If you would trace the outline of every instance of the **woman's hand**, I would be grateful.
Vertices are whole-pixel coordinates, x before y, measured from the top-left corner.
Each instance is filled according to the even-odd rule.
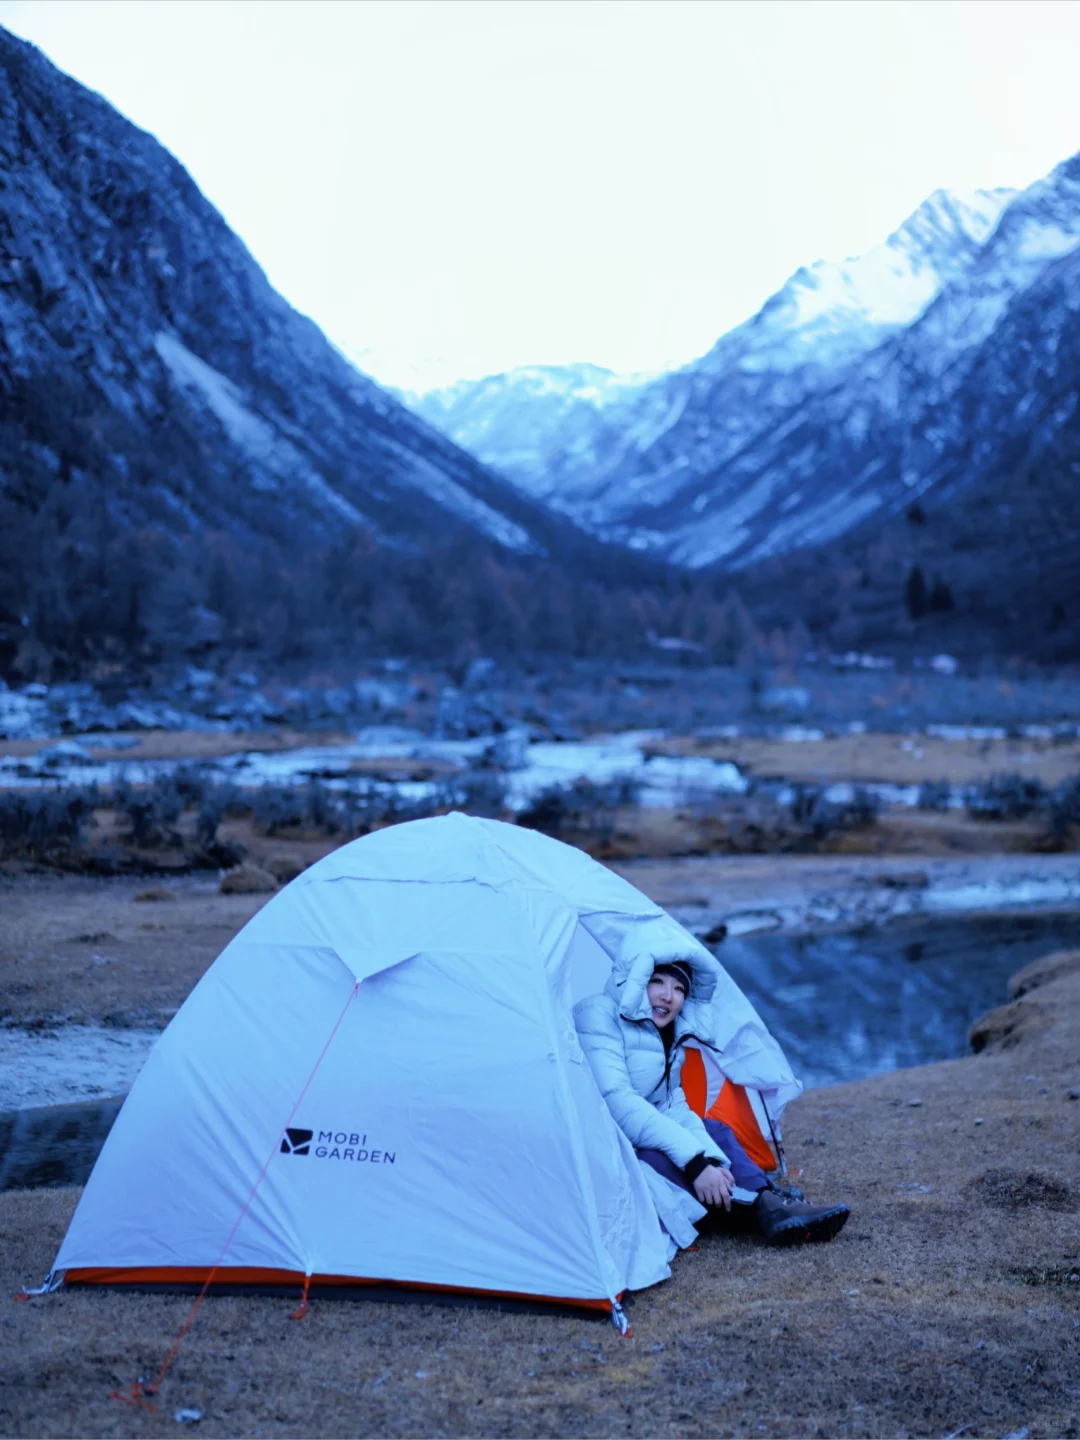
[[[734,1182],[732,1173],[728,1169],[709,1164],[701,1173],[693,1183],[693,1190],[700,1203],[708,1207],[723,1206],[728,1212],[731,1208],[731,1195]]]

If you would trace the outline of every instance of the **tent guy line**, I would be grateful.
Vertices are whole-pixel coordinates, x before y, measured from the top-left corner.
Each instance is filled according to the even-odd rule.
[[[255,1182],[200,1292],[193,1303],[168,1353],[152,1383],[147,1387],[137,1379],[132,1382],[128,1391],[116,1390],[110,1392],[109,1398],[153,1410],[158,1408],[147,1399],[155,1395],[174,1361],[189,1330],[275,1156],[279,1152],[289,1126],[296,1115],[327,1052],[360,988],[360,981],[356,981],[291,1111],[282,1126]],[[300,1319],[307,1311],[311,1272],[309,1267],[305,1273],[300,1306],[291,1318]]]

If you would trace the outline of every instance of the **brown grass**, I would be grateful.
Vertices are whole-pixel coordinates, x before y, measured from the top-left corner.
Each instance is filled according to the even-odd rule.
[[[775,827],[756,834],[747,828],[741,810],[753,813],[754,801],[745,802],[729,799],[713,813],[704,807],[696,809],[626,808],[617,812],[612,836],[599,842],[587,832],[569,832],[562,837],[608,862],[703,855],[754,854],[785,854],[792,852],[856,856],[918,855],[927,856],[1024,854],[1041,853],[1062,848],[1039,820],[988,822],[969,817],[964,811],[926,812],[908,808],[881,812],[872,824],[834,831],[817,840],[776,812]]]
[[[794,782],[832,783],[837,781],[917,784],[931,780],[945,780],[956,786],[967,785],[1004,773],[1017,773],[1052,786],[1080,772],[1080,741],[1019,738],[984,740],[951,740],[938,737],[870,733],[794,743],[750,736],[724,740],[675,737],[651,745],[653,754],[698,755],[733,761],[745,772],[761,778],[785,778]]]
[[[156,759],[207,760],[249,752],[276,753],[307,746],[338,747],[354,743],[355,735],[348,732],[301,732],[288,729],[276,729],[268,731],[120,731],[114,733],[136,743],[123,750],[95,743],[95,734],[79,735],[78,742],[96,760],[122,759],[151,760]],[[56,744],[62,737],[23,739],[0,739],[0,755],[27,757]]]
[[[1080,772],[1080,741],[1019,738],[992,740],[949,740],[936,737],[869,733],[793,743],[775,739],[748,737],[721,740],[676,736],[651,744],[650,753],[707,756],[734,761],[743,770],[758,777],[822,783],[838,781],[918,784],[926,780],[947,780],[956,785],[971,784],[1001,773],[1018,773],[1051,786]],[[248,752],[277,753],[307,746],[335,748],[354,743],[354,734],[347,731],[305,732],[283,728],[264,731],[238,732],[197,731],[189,732],[145,731],[120,732],[136,742],[130,749],[119,751],[95,745],[95,735],[80,735],[79,741],[97,761],[114,758],[207,760]],[[25,739],[0,739],[0,755],[27,757],[58,742],[61,737]],[[362,762],[365,769],[400,768],[409,762],[391,757]],[[439,774],[454,766],[425,760],[424,766]]]
[[[219,895],[217,876],[179,877],[164,885],[147,886],[145,878],[106,880],[79,876],[43,875],[0,882],[0,905],[5,919],[0,941],[0,1016],[22,1024],[43,1020],[102,1021],[124,1025],[164,1026],[197,981],[236,932],[269,898],[264,894]]]
[[[1032,995],[1051,1015],[1047,1030],[1014,1048],[808,1093],[789,1109],[789,1154],[814,1198],[847,1200],[854,1216],[835,1243],[800,1251],[772,1251],[746,1239],[710,1238],[676,1260],[672,1280],[635,1298],[631,1340],[594,1321],[375,1303],[316,1301],[302,1323],[291,1322],[292,1300],[212,1297],[200,1312],[161,1391],[159,1414],[134,1410],[108,1398],[110,1390],[157,1370],[191,1303],[179,1297],[61,1292],[45,1299],[0,1307],[0,1433],[7,1435],[174,1435],[173,1411],[191,1405],[206,1412],[198,1430],[206,1435],[523,1436],[947,1436],[996,1437],[1026,1428],[1031,1436],[1080,1434],[1080,1232],[1080,1103],[1067,1097],[1080,1081],[1080,968],[1060,967]],[[71,1190],[0,1194],[0,1263],[7,1294],[47,1272],[77,1198]]]

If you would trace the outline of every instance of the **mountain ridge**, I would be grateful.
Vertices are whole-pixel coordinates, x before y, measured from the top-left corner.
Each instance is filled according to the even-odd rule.
[[[327,531],[343,523],[365,527],[384,542],[399,543],[421,538],[427,526],[463,525],[518,553],[543,552],[552,521],[517,493],[354,368],[308,318],[290,307],[173,155],[97,96],[60,72],[31,45],[0,29],[0,147],[6,176],[1,198],[9,252],[0,293],[1,364],[6,387],[37,387],[46,372],[69,391],[98,396],[105,428],[150,431],[167,416],[188,470],[198,465],[204,478],[194,491],[176,473],[158,483],[174,484],[182,504],[173,513],[253,522],[249,497],[234,493],[240,484],[275,499],[297,524]],[[31,441],[47,471],[65,467],[44,438]],[[111,476],[114,496],[127,478],[118,471]],[[127,504],[136,512],[144,497],[127,493]]]
[[[867,329],[864,304],[849,303],[859,266],[848,261],[834,269],[832,290],[845,302],[800,321],[810,271],[799,271],[755,316],[720,339],[702,359],[645,385],[605,412],[605,447],[582,445],[578,434],[544,436],[545,499],[600,536],[690,570],[723,571],[768,609],[771,589],[790,575],[798,603],[772,608],[779,624],[800,614],[827,631],[839,625],[856,644],[860,625],[844,621],[841,576],[858,572],[870,600],[866,632],[878,644],[912,635],[905,589],[914,568],[930,565],[951,597],[955,643],[963,616],[981,616],[983,640],[995,628],[1021,649],[1044,644],[1059,656],[1076,650],[1080,615],[1080,536],[1062,487],[1080,461],[1080,439],[1072,428],[1074,397],[1080,385],[1080,351],[1076,338],[1080,300],[1080,155],[1023,191],[981,192],[967,209],[937,191],[877,252],[905,244],[922,265],[927,237],[938,247],[932,291],[906,288],[905,267],[892,274],[894,307]],[[906,515],[948,511],[947,496],[972,510],[968,531],[956,513],[934,522],[940,545]],[[1012,523],[990,524],[989,511],[1012,503],[1001,493],[1011,465],[1023,476]],[[1056,556],[1040,593],[1032,571],[1039,555]],[[822,345],[822,314],[842,342]],[[986,576],[995,574],[1000,596],[991,604]],[[915,315],[907,324],[896,323],[900,301]],[[958,237],[952,254],[939,253],[949,236]]]
[[[836,373],[917,316],[930,304],[950,277],[969,265],[1016,191],[1005,187],[964,197],[936,190],[884,242],[859,257],[801,267],[746,321],[723,334],[704,356],[662,376],[612,376],[590,396],[587,379],[599,369],[586,363],[556,367],[526,367],[404,398],[425,418],[526,490],[596,530],[613,507],[606,499],[604,478],[631,454],[648,452],[682,417],[696,393],[714,377],[744,376],[748,404],[759,405],[768,398],[787,408],[804,389],[824,385]],[[565,376],[564,393],[585,404],[557,406],[533,404],[536,391],[522,380],[539,371]],[[744,443],[746,431],[741,424],[733,443]],[[640,476],[631,495],[645,487]]]

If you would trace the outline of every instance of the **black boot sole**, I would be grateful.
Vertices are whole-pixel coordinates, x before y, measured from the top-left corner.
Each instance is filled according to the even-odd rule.
[[[776,1221],[763,1236],[766,1244],[773,1246],[788,1246],[829,1241],[837,1235],[848,1220],[850,1212],[847,1206],[839,1205],[811,1218],[794,1216]]]

